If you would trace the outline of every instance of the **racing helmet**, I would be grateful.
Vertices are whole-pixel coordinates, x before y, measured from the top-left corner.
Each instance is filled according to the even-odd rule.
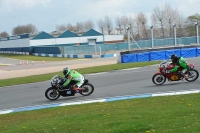
[[[66,77],[69,73],[70,69],[67,67],[63,69],[63,73]]]
[[[176,63],[178,61],[178,57],[174,54],[173,55],[172,53],[171,58],[172,63]]]

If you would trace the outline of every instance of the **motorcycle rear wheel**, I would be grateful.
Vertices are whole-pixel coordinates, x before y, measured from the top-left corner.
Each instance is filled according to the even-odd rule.
[[[49,87],[45,92],[45,97],[50,100],[57,100],[60,96],[60,94],[58,90],[52,87]]]
[[[166,77],[164,75],[160,74],[155,74],[152,78],[152,82],[157,85],[161,85],[165,83],[166,79]]]

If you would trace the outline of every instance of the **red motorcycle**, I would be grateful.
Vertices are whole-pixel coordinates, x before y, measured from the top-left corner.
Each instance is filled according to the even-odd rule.
[[[155,73],[153,77],[152,78],[152,82],[157,85],[161,85],[165,83],[166,81],[167,78],[168,80],[169,81],[176,81],[183,80],[178,74],[177,72],[171,73],[166,73],[166,70],[171,70],[174,66],[174,64],[170,64],[166,61],[164,61],[160,63],[159,66],[158,71],[160,72]],[[195,69],[194,68],[194,64],[189,64],[188,67],[189,65],[189,69],[185,74],[185,75],[184,79],[189,82],[192,82],[198,79],[199,75],[199,72]],[[182,71],[182,68],[180,67],[179,66],[178,71]]]

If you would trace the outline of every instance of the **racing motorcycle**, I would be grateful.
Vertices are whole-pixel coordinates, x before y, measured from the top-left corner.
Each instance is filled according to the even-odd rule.
[[[176,64],[169,63],[166,61],[164,61],[159,64],[158,72],[154,74],[152,78],[152,82],[157,85],[161,85],[165,83],[167,78],[169,82],[170,81],[176,81],[183,80],[179,75],[178,73],[180,71],[182,71],[182,68],[180,67],[178,68],[178,72],[177,72],[171,73],[166,73],[166,70],[168,70],[168,71],[172,69],[175,65]],[[199,75],[199,72],[194,68],[194,64],[188,64],[189,69],[188,70],[185,74],[184,79],[189,82],[192,82],[198,79]]]
[[[45,92],[45,97],[50,100],[56,100],[61,96],[65,97],[69,96],[73,96],[77,93],[78,93],[84,96],[88,96],[93,93],[94,89],[94,87],[90,82],[89,84],[89,80],[84,77],[84,82],[82,86],[81,87],[80,86],[81,90],[73,90],[73,86],[77,83],[76,82],[72,80],[69,84],[65,89],[60,89],[59,85],[60,86],[63,85],[67,79],[61,77],[57,75],[55,75],[51,80],[51,87],[48,88]]]

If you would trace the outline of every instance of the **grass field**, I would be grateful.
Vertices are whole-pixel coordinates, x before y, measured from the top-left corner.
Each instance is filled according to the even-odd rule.
[[[188,94],[186,95],[173,96],[159,97],[155,97],[139,99],[126,100],[103,103],[95,103],[52,108],[30,111],[22,112],[0,115],[0,132],[3,133],[71,133],[199,133],[200,129],[200,114],[199,112],[200,108],[199,104],[200,98],[200,94]]]

